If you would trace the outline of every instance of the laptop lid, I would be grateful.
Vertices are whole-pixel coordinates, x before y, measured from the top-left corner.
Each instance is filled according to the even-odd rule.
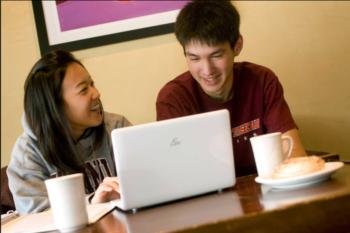
[[[120,193],[121,198],[118,207],[123,210],[135,209],[193,196],[233,186],[236,181],[234,166],[233,153],[229,112],[224,110],[210,112],[155,122],[123,128],[114,129],[111,133],[117,171],[119,179]]]

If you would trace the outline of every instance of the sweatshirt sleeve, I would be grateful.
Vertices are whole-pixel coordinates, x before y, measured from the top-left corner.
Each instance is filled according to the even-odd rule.
[[[52,168],[45,162],[40,153],[33,143],[31,139],[22,135],[16,142],[12,152],[11,160],[8,167],[7,172],[9,180],[9,187],[13,196],[16,208],[16,209],[21,215],[31,213],[40,212],[48,208],[49,208],[49,202],[44,181],[54,175]]]

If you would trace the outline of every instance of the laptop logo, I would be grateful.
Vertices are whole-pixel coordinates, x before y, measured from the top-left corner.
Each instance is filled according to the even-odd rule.
[[[176,137],[172,139],[170,143],[170,145],[171,147],[176,146],[181,144],[181,141]]]

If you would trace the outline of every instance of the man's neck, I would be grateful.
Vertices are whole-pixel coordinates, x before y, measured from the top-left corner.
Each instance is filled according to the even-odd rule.
[[[232,99],[233,95],[233,75],[231,79],[227,79],[227,83],[225,85],[226,88],[223,91],[217,95],[213,96],[214,95],[209,95],[211,98],[221,102],[226,102]]]

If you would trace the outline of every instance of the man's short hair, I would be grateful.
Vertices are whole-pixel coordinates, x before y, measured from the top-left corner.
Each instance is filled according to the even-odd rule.
[[[222,0],[210,1],[196,0],[189,3],[182,9],[177,17],[175,25],[175,34],[178,40],[183,47],[192,41],[198,41],[205,44],[214,45],[228,41],[233,48],[240,34],[239,32],[240,18],[239,14],[235,7],[228,1]]]

